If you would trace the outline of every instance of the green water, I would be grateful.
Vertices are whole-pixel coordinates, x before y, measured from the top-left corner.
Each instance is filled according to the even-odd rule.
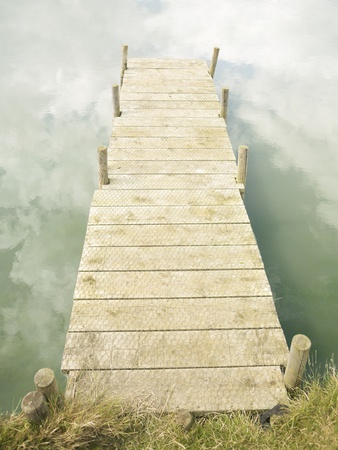
[[[338,350],[338,333],[335,326],[338,310],[338,187],[337,118],[338,32],[332,18],[337,17],[338,1],[286,1],[281,4],[265,0],[255,3],[246,0],[167,1],[41,0],[15,0],[0,4],[0,40],[2,47],[0,66],[0,91],[2,102],[0,114],[0,408],[4,411],[13,409],[27,392],[33,388],[33,376],[40,367],[53,367],[61,384],[65,381],[59,370],[72,303],[72,298],[92,193],[96,186],[96,147],[108,142],[112,121],[110,87],[119,80],[120,50],[122,44],[128,43],[130,57],[161,57],[210,58],[213,46],[220,46],[221,52],[215,78],[218,93],[222,85],[230,87],[229,132],[234,148],[246,143],[250,148],[248,181],[245,201],[263,258],[276,302],[276,306],[288,341],[298,332],[310,336],[321,366]]]

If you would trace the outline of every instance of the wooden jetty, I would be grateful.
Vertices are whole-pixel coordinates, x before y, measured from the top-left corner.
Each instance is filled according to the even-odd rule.
[[[270,288],[259,251],[241,195],[244,185],[238,182],[236,161],[227,132],[224,109],[220,116],[220,104],[206,62],[199,60],[145,59],[126,59],[125,52],[122,70],[120,99],[116,85],[114,104],[115,117],[108,152],[108,184],[95,191],[90,211],[86,236],[74,296],[73,308],[62,363],[62,370],[68,374],[67,395],[102,393],[119,398],[146,401],[165,410],[184,408],[194,412],[241,410],[263,410],[288,401],[281,368],[287,364],[288,348],[276,312]]]

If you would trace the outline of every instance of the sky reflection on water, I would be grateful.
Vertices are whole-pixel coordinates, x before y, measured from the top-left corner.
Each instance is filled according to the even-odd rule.
[[[123,43],[129,43],[129,56],[146,57],[210,58],[214,45],[222,48],[215,78],[218,93],[223,85],[230,87],[229,132],[234,149],[244,143],[250,146],[249,176],[246,203],[263,257],[282,323],[289,342],[292,335],[299,332],[308,334],[322,362],[338,351],[336,326],[338,281],[337,270],[338,257],[337,120],[338,30],[332,17],[337,17],[338,2],[329,0],[271,1],[185,0],[181,1],[131,0],[109,2],[84,0],[18,0],[2,5],[0,19],[0,41],[2,45],[0,92],[5,107],[0,111],[0,265],[1,298],[0,311],[0,376],[1,380],[0,409],[11,409],[32,386],[33,374],[44,365],[59,369],[92,192],[96,185],[96,147],[108,142],[112,121],[110,86],[119,80],[120,48]]]

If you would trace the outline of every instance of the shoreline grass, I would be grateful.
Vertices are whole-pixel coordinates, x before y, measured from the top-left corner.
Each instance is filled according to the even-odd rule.
[[[83,399],[65,403],[62,409],[51,406],[49,417],[39,426],[27,422],[22,413],[8,416],[2,415],[0,419],[0,448],[8,450],[27,449],[65,449],[70,450],[131,449],[168,450],[185,449],[189,450],[224,449],[258,449],[262,450],[285,449],[338,449],[338,379],[336,371],[333,369],[324,376],[305,381],[301,389],[297,389],[290,400],[289,413],[283,416],[272,416],[270,428],[264,428],[260,426],[258,413],[233,412],[228,414],[211,414],[196,418],[190,431],[186,432],[177,423],[174,414],[165,414],[145,408],[133,409],[113,401],[107,400],[92,401]]]

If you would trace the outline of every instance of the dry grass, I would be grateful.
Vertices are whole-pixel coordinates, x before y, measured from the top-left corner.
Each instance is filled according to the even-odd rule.
[[[297,391],[291,400],[289,415],[275,417],[271,429],[262,429],[259,424],[258,415],[235,412],[231,414],[218,414],[197,418],[190,432],[185,432],[177,425],[173,414],[163,415],[157,412],[142,408],[132,410],[111,401],[98,401],[94,403],[89,401],[73,402],[65,405],[63,409],[52,408],[49,418],[40,426],[29,424],[21,414],[8,417],[0,421],[0,449],[16,449],[86,449],[90,450],[109,449],[135,449],[163,450],[194,449],[198,450],[211,449],[257,449],[261,450],[286,449],[338,449],[338,380],[336,372],[332,372],[323,379],[308,382],[302,390]]]

